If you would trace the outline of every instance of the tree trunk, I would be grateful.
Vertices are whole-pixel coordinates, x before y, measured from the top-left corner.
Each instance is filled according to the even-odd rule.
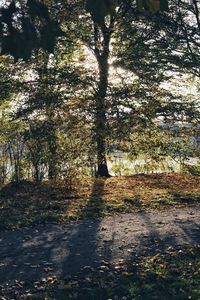
[[[38,162],[33,165],[34,169],[34,180],[37,182],[41,182],[42,181],[42,177],[40,171],[39,162]]]
[[[109,49],[111,34],[111,30],[113,26],[113,22],[112,19],[108,28],[104,24],[100,26],[94,23],[94,32],[95,48],[94,52],[98,63],[99,75],[98,85],[97,90],[95,94],[95,136],[97,148],[97,163],[98,167],[96,176],[101,177],[110,177],[108,170],[106,155],[106,148],[107,130],[106,107],[106,99],[108,84],[109,66],[108,62],[110,50]]]
[[[55,129],[53,127],[50,135],[48,143],[49,151],[49,162],[48,179],[51,180],[56,180],[57,176],[57,145]]]
[[[97,176],[104,177],[109,177],[109,175],[106,156],[106,124],[107,120],[106,119],[105,96],[101,94],[103,94],[107,88],[107,84],[106,80],[107,80],[106,76],[100,75],[100,82],[98,92],[96,96],[95,102],[96,106],[95,125],[96,144],[97,146],[97,162],[98,166],[97,171]],[[103,87],[100,87],[100,83],[101,85]]]

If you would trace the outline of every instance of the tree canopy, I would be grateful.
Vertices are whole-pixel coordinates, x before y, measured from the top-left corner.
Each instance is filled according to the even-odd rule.
[[[129,153],[132,158],[142,153],[154,159],[170,156],[175,157],[175,152],[181,159],[191,155],[191,151],[197,155],[196,147],[189,137],[197,135],[199,120],[198,88],[197,79],[199,75],[199,28],[199,9],[196,0],[191,3],[183,1],[117,1],[113,0],[97,1],[43,1],[29,0],[27,1],[7,1],[1,5],[0,22],[1,63],[0,92],[2,103],[9,103],[9,108],[3,109],[4,113],[2,118],[15,123],[19,119],[22,125],[21,137],[24,145],[21,159],[21,170],[18,175],[22,177],[28,164],[32,164],[34,176],[38,181],[46,171],[50,179],[62,176],[64,169],[71,170],[80,169],[85,165],[87,171],[98,176],[109,176],[107,159],[112,148],[116,148]],[[176,78],[182,78],[192,86],[195,91],[193,96],[181,91],[180,83]],[[183,128],[188,123],[191,129],[174,131],[174,127],[177,123]],[[4,140],[4,150],[8,149],[7,144],[15,142],[14,138]],[[164,138],[163,131],[167,132],[168,139],[172,145]],[[8,130],[6,121],[3,126],[4,133]],[[173,141],[180,140],[179,144]],[[185,141],[187,148],[183,147]],[[177,89],[172,89],[175,84]]]

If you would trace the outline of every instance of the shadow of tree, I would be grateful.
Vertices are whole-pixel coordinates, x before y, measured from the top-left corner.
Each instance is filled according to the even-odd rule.
[[[88,216],[90,211],[93,219],[89,218],[77,223],[62,225],[56,225],[50,224],[46,227],[42,225],[37,226],[37,228],[23,228],[16,231],[9,231],[9,239],[6,231],[1,232],[0,237],[0,241],[2,245],[0,249],[0,264],[2,264],[2,268],[0,268],[0,281],[13,280],[22,280],[25,278],[28,280],[37,280],[50,274],[58,275],[62,278],[68,274],[74,274],[78,272],[83,268],[89,266],[99,266],[105,256],[108,261],[111,256],[110,250],[113,242],[111,237],[103,239],[105,228],[101,226],[101,215],[104,208],[103,198],[106,179],[95,179],[93,185],[90,197],[85,207],[80,212],[80,218]]]
[[[139,215],[145,229],[146,229],[146,233],[136,237],[136,242],[137,246],[133,252],[132,250],[129,260],[135,259],[135,257],[146,256],[154,255],[158,253],[164,253],[169,248],[173,248],[180,249],[185,247],[190,246],[200,245],[200,225],[196,222],[192,220],[180,220],[175,218],[172,223],[174,223],[173,228],[170,233],[168,228],[165,233],[165,224],[160,220],[155,220],[149,212],[140,212]]]
[[[62,270],[62,274],[64,277],[69,271],[71,275],[72,274],[77,272],[84,268],[86,269],[92,267],[99,266],[102,262],[103,258],[107,257],[107,261],[111,256],[111,246],[114,240],[110,239],[103,240],[103,245],[101,244],[102,238],[102,232],[107,229],[101,226],[101,217],[105,208],[105,204],[103,200],[104,190],[105,186],[106,178],[98,178],[94,180],[91,193],[90,198],[84,208],[80,211],[79,215],[79,219],[83,219],[86,215],[94,218],[79,223],[76,228],[76,232],[72,235],[69,241],[69,254],[63,263]],[[82,241],[86,240],[86,242]]]
[[[188,209],[179,210],[174,210],[142,212],[109,216],[104,219],[100,218],[86,219],[76,223],[58,225],[48,224],[48,226],[39,226],[31,228],[25,228],[14,231],[6,231],[0,232],[0,282],[4,282],[18,280],[28,280],[31,282],[52,275],[56,275],[60,278],[77,275],[81,269],[94,268],[105,264],[103,260],[107,262],[114,262],[118,261],[122,258],[133,261],[136,259],[136,254],[142,260],[141,255],[150,255],[159,251],[165,251],[169,246],[176,247],[180,247],[191,244],[200,243],[200,235],[199,212],[195,217],[196,207]],[[104,195],[106,179],[97,179],[94,182],[90,197],[87,206],[79,213],[85,215],[87,210],[94,208],[100,216],[104,208],[103,199]]]

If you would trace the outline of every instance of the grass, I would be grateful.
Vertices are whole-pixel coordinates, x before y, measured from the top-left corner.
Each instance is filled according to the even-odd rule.
[[[2,187],[0,194],[0,229],[10,229],[42,223],[62,223],[87,218],[93,218],[109,214],[142,210],[153,208],[159,209],[175,205],[195,204],[200,202],[200,177],[173,173],[169,174],[138,175],[123,177],[113,177],[106,179],[87,179],[76,182],[73,190],[69,190],[63,183],[53,185],[49,183],[38,184],[29,182],[23,182],[19,185],[11,184]],[[132,258],[126,266],[123,262],[116,265],[107,263],[103,269],[84,270],[74,277],[63,280],[52,275],[37,282],[33,282],[28,284],[21,282],[16,282],[14,286],[5,288],[1,287],[0,296],[2,292],[4,299],[62,300],[75,299],[100,300],[117,299],[126,300],[150,300],[154,299],[173,300],[200,299],[200,246],[191,246],[190,248],[180,249],[169,249],[163,253],[159,252],[154,256]]]
[[[154,299],[163,300],[185,300],[187,299],[200,300],[200,247],[198,246],[185,249],[173,250],[169,249],[162,253],[158,253],[153,256],[145,257],[135,260],[130,261],[125,265],[107,265],[107,267],[102,273],[102,268],[90,271],[85,271],[77,277],[66,280],[59,280],[54,276],[48,278],[40,283],[37,282],[37,287],[27,292],[20,290],[20,288],[15,289],[14,299],[53,300],[66,300],[71,299],[86,300],[98,300],[117,299],[126,300],[130,299],[139,300],[150,300]],[[44,287],[41,293],[41,287]]]
[[[39,184],[28,182],[23,182],[19,185],[11,184],[2,187],[0,194],[0,229],[11,229],[43,223],[61,223],[91,217],[103,216],[109,214],[142,210],[153,208],[161,208],[172,205],[182,205],[196,203],[200,203],[200,176],[195,176],[174,173],[170,174],[159,174],[113,177],[106,179],[85,179],[74,184],[74,189],[70,190],[62,183],[58,184],[45,183]]]

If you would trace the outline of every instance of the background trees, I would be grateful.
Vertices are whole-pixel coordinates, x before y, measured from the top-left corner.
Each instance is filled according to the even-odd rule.
[[[88,173],[89,169],[98,176],[109,176],[107,161],[107,154],[113,145],[124,151],[150,153],[157,153],[157,157],[175,155],[169,146],[166,152],[166,136],[159,144],[155,141],[162,139],[162,125],[172,128],[177,124],[190,123],[190,135],[196,134],[199,117],[198,100],[185,94],[184,89],[180,92],[181,88],[172,89],[177,82],[174,78],[182,77],[185,81],[189,80],[189,75],[199,76],[199,14],[197,1],[189,4],[182,1],[169,3],[169,11],[150,14],[160,9],[150,5],[148,10],[144,7],[138,10],[138,3],[131,1],[110,1],[108,6],[103,6],[98,11],[89,0],[86,7],[83,1],[63,1],[59,3],[52,1],[41,2],[32,0],[21,4],[17,1],[9,3],[1,9],[1,50],[2,72],[0,93],[3,102],[11,96],[18,100],[14,110],[7,111],[8,119],[15,123],[16,118],[25,125],[22,136],[25,144],[25,156],[31,165],[33,176],[36,180],[40,180],[48,173],[48,179],[57,179],[63,176],[62,174],[74,169]],[[14,62],[8,55],[14,56]],[[192,144],[186,137],[187,144]],[[145,138],[148,143],[142,143]],[[94,5],[99,5],[97,0]]]

